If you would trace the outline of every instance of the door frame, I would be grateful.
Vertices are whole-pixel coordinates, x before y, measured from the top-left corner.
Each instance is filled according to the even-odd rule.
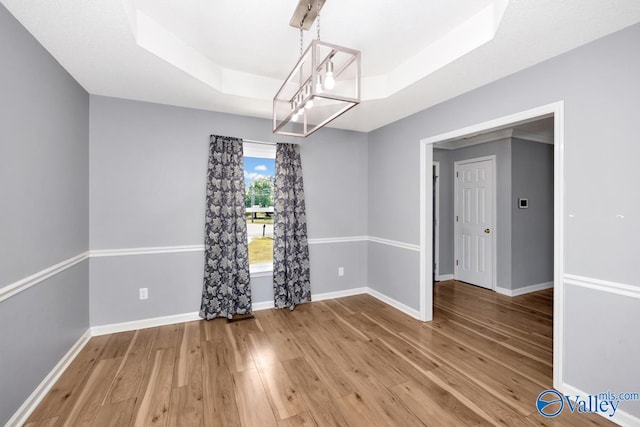
[[[434,194],[435,205],[433,209],[435,215],[433,219],[434,227],[434,234],[435,232],[434,241],[435,243],[434,248],[435,254],[434,252],[433,256],[435,267],[434,275],[437,281],[439,278],[440,264],[439,259],[440,245],[439,241],[440,233],[440,161],[433,161],[433,165],[435,168],[435,196]]]
[[[458,196],[459,183],[455,175],[460,165],[485,161],[491,161],[491,170],[493,178],[493,185],[492,192],[493,196],[492,205],[492,215],[491,222],[493,226],[492,260],[491,290],[495,291],[497,284],[497,231],[498,227],[497,220],[497,178],[496,174],[497,168],[497,160],[496,155],[491,155],[475,158],[462,160],[454,162],[454,216],[458,214]],[[459,222],[454,221],[454,250],[455,260],[459,259],[458,255],[459,245]],[[458,266],[454,265],[454,279],[458,280]]]
[[[431,321],[433,317],[432,248],[432,187],[431,182],[433,155],[433,143],[445,142],[491,130],[510,127],[522,123],[548,117],[554,117],[554,284],[553,337],[553,386],[559,390],[563,385],[564,335],[564,219],[564,173],[564,127],[565,123],[564,102],[563,100],[468,126],[433,136],[425,137],[419,141],[420,156],[419,199],[420,248],[419,273],[420,321]]]

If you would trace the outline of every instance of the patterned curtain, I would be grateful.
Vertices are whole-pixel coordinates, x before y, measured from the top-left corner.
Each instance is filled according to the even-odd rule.
[[[205,228],[205,263],[204,280],[200,316],[207,320],[219,317],[226,317],[230,319],[236,314],[251,314],[251,297],[246,224],[243,155],[242,139],[212,135],[210,139],[207,184]]]
[[[274,189],[275,196],[274,211],[274,248],[273,273],[274,301],[276,309],[288,307],[292,311],[297,304],[311,301],[309,258],[302,170],[299,145],[278,143],[276,151],[276,173]]]

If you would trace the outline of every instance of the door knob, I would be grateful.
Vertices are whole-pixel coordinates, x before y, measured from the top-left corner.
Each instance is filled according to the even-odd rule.
[[[483,231],[488,234],[492,233],[491,232],[491,229],[489,228],[487,228]]]

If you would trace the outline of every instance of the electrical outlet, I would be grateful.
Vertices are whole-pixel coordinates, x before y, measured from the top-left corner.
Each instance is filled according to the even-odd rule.
[[[148,299],[148,288],[139,288],[139,298],[140,300],[144,300]]]
[[[338,276],[344,276],[344,267],[339,267],[338,270]]]

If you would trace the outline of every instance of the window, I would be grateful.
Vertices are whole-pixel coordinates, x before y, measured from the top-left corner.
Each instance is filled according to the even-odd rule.
[[[244,170],[245,200],[248,242],[250,270],[252,274],[273,271],[273,229],[274,209],[273,205],[274,195],[273,191],[275,175],[275,146],[244,142]]]

